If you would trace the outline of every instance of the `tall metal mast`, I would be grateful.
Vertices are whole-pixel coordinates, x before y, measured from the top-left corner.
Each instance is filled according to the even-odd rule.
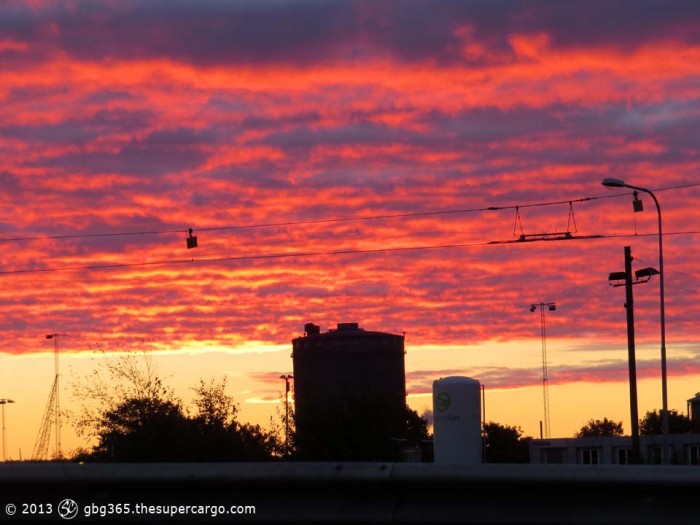
[[[64,334],[55,333],[46,335],[46,339],[54,339],[54,348],[55,376],[53,385],[45,411],[35,445],[33,453],[33,459],[39,460],[48,459],[48,444],[50,437],[52,423],[55,428],[55,452],[54,457],[58,458],[62,457],[61,442],[61,432],[60,389],[60,382],[58,338],[68,334]]]
[[[540,311],[541,337],[542,359],[542,375],[543,393],[544,415],[544,438],[551,438],[550,412],[550,408],[548,382],[547,353],[546,338],[546,323],[545,306],[550,311],[556,311],[556,304],[552,302],[546,303],[542,303],[530,304],[530,311],[533,312],[539,307]]]

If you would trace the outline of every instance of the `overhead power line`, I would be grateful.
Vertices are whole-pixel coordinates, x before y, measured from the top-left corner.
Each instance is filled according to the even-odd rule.
[[[486,241],[470,243],[374,248],[370,249],[353,249],[307,252],[287,252],[264,254],[257,254],[195,259],[179,259],[139,262],[140,263],[114,263],[91,265],[9,270],[0,271],[0,275],[31,274],[76,271],[102,270],[189,264],[199,264],[254,260],[311,257],[400,252],[493,246],[503,244],[529,244],[533,242],[549,242],[620,238],[631,238],[657,236],[656,232],[647,234],[625,234],[599,235],[576,237],[576,236],[534,239],[522,242],[514,241]],[[700,230],[694,231],[672,232],[664,232],[664,236],[700,234]]]
[[[413,212],[318,219],[294,221],[282,221],[241,225],[207,226],[197,228],[197,232],[256,229],[274,227],[296,226],[318,224],[409,218],[456,214],[475,213],[494,211],[510,210],[568,204],[620,197],[631,194],[631,192],[622,192],[609,195],[585,197],[576,199],[543,202],[526,204],[443,210],[431,210],[420,212]],[[189,228],[136,231],[55,235],[39,236],[21,236],[0,238],[0,242],[17,242],[43,240],[87,239],[91,238],[178,234],[188,231]],[[700,186],[700,183],[688,184],[655,189],[654,191],[663,191]]]
[[[571,200],[546,202],[521,205],[493,206],[487,207],[400,213],[319,219],[295,221],[286,221],[239,225],[233,225],[202,227],[197,227],[197,232],[255,229],[273,227],[292,226],[375,220],[419,217],[454,214],[472,213],[490,211],[496,211],[520,208],[538,207],[583,202],[597,199],[618,197],[619,195],[614,195],[598,197],[588,197]],[[105,237],[171,234],[187,232],[189,229],[165,229],[158,230],[87,234],[70,234],[50,236],[31,236],[4,238],[0,238],[0,242],[16,242],[38,240],[58,240]]]

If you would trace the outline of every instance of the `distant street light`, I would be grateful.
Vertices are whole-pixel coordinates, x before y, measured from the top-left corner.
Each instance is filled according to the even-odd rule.
[[[661,362],[662,396],[662,428],[664,448],[664,452],[662,455],[662,462],[668,463],[669,424],[668,407],[667,376],[666,343],[665,310],[664,274],[663,257],[663,245],[662,218],[660,206],[656,197],[652,191],[648,189],[627,184],[619,179],[607,178],[602,181],[602,185],[607,187],[620,188],[624,187],[635,190],[635,201],[634,208],[635,212],[643,210],[642,205],[636,203],[638,200],[636,190],[649,194],[653,200],[656,206],[658,218],[659,269],[658,267],[660,294],[660,314],[661,336]]]
[[[641,458],[639,431],[638,404],[637,389],[634,320],[634,302],[632,285],[648,282],[653,275],[660,274],[655,268],[643,268],[635,272],[635,279],[633,283],[631,265],[632,261],[631,248],[627,245],[624,249],[625,263],[625,272],[611,272],[608,277],[611,287],[625,286],[626,292],[626,299],[625,303],[627,322],[628,348],[628,357],[630,400],[630,412],[632,443],[632,463],[638,463]]]
[[[2,405],[2,443],[3,457],[3,461],[6,461],[6,436],[5,413],[5,405],[7,404],[14,403],[14,401],[10,399],[2,398],[4,399],[0,399],[0,405]]]
[[[541,338],[542,352],[542,363],[544,411],[544,433],[541,432],[541,437],[549,438],[551,433],[550,424],[550,411],[548,385],[548,370],[547,365],[546,342],[545,306],[550,311],[556,311],[556,303],[537,303],[530,305],[530,312],[534,312],[539,306],[540,310]]]
[[[285,380],[285,456],[288,457],[289,455],[289,432],[290,428],[289,421],[289,402],[290,382],[293,378],[293,375],[288,374],[284,375],[281,375],[280,378]]]

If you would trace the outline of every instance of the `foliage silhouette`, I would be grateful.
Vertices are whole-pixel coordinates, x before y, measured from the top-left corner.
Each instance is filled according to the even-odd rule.
[[[688,417],[677,412],[677,410],[669,410],[669,433],[674,434],[678,434],[695,432],[699,432],[700,430]],[[645,435],[658,435],[662,434],[662,425],[661,410],[656,410],[652,411],[647,411],[644,417],[640,421],[640,434]]]
[[[190,426],[179,405],[171,401],[154,398],[131,398],[123,401],[113,408],[104,413],[95,430],[99,442],[85,459],[104,461],[157,462],[164,461],[176,461],[181,458],[183,445],[189,445]]]
[[[484,425],[484,441],[485,463],[529,463],[529,444],[532,439],[531,437],[523,437],[522,429],[519,427],[503,425],[495,422],[489,422]]]
[[[166,386],[157,374],[150,352],[144,351],[136,353],[123,354],[118,357],[101,360],[88,377],[78,378],[72,382],[73,396],[79,407],[78,412],[67,412],[68,417],[79,435],[86,438],[98,438],[97,431],[104,415],[129,399],[146,399],[168,401],[174,404],[179,404],[172,389]]]
[[[290,392],[288,400],[285,396],[285,392],[280,392],[279,398],[280,403],[275,407],[275,415],[270,417],[269,426],[270,434],[275,437],[280,444],[281,448],[281,455],[291,459],[297,457],[295,416],[294,405],[291,392]]]
[[[265,461],[277,458],[281,450],[281,445],[277,437],[257,426],[237,421],[238,407],[226,392],[226,378],[218,382],[212,380],[207,383],[203,380],[195,387],[194,414],[189,416],[182,404],[162,382],[153,368],[149,355],[143,355],[143,362],[130,354],[105,365],[104,370],[96,371],[87,382],[79,383],[76,392],[82,399],[82,411],[71,419],[81,435],[93,438],[98,442],[90,449],[78,451],[73,458],[82,461],[127,462]],[[106,377],[113,383],[107,383],[101,372],[106,372]]]
[[[603,417],[603,420],[594,419],[590,419],[587,424],[582,427],[574,436],[575,438],[586,437],[615,436],[623,436],[624,434],[622,422],[616,422]]]
[[[195,441],[198,447],[193,456],[192,461],[265,461],[281,455],[283,445],[273,433],[263,430],[260,426],[237,422],[238,407],[231,397],[225,393],[226,383],[225,379],[218,383],[211,381],[207,385],[203,380],[194,390],[197,396],[193,402],[197,409],[197,413],[191,420],[195,427]]]

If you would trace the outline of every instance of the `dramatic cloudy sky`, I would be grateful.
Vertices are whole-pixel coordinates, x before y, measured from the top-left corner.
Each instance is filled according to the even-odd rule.
[[[0,8],[0,308],[1,395],[18,401],[8,409],[11,457],[31,449],[53,378],[53,344],[44,335],[62,332],[64,399],[70,398],[69,375],[89,372],[97,348],[110,352],[151,349],[184,397],[200,377],[231,376],[231,391],[251,419],[268,419],[283,386],[278,375],[292,371],[290,342],[311,321],[325,329],[351,320],[368,329],[406,334],[408,403],[421,410],[429,406],[432,380],[449,374],[474,376],[487,386],[487,417],[535,433],[542,411],[539,314],[529,312],[530,303],[557,302],[557,311],[546,314],[553,434],[569,436],[591,417],[614,417],[628,422],[624,290],[608,286],[607,273],[623,269],[623,246],[631,245],[635,268],[658,266],[657,214],[650,196],[641,193],[645,212],[633,213],[631,190],[603,188],[600,180],[611,176],[655,191],[664,214],[670,407],[685,411],[685,401],[700,389],[699,268],[700,4],[694,1],[426,1],[8,0]],[[657,280],[635,288],[641,412],[659,407],[659,292]],[[511,243],[519,238],[560,237],[568,231],[575,239]],[[189,227],[198,238],[199,248],[185,248]]]

